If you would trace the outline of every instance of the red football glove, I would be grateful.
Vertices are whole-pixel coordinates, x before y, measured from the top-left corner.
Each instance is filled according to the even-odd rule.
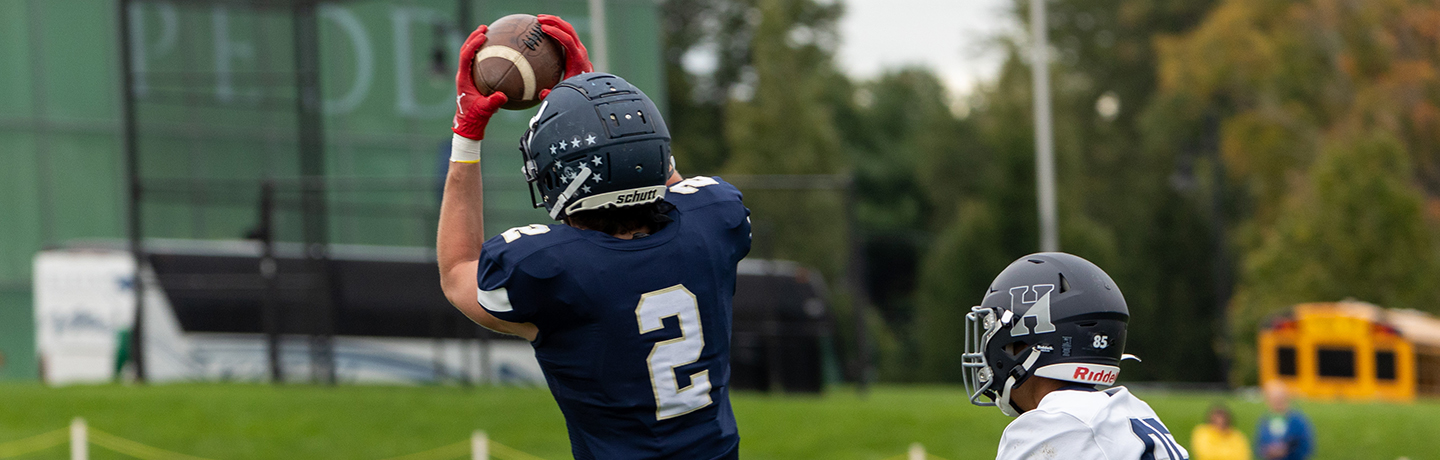
[[[566,68],[564,74],[564,78],[569,78],[582,73],[593,72],[593,66],[588,58],[588,51],[580,40],[573,26],[559,17],[545,14],[541,14],[536,17],[541,25],[542,31],[557,41],[565,51]],[[544,99],[551,90],[546,88],[540,91],[539,98]]]
[[[457,110],[453,120],[453,132],[463,137],[474,140],[483,139],[486,126],[491,117],[508,99],[503,92],[497,91],[486,97],[476,87],[473,78],[473,66],[476,53],[486,40],[487,25],[480,25],[466,40],[460,52],[460,62],[456,78]]]

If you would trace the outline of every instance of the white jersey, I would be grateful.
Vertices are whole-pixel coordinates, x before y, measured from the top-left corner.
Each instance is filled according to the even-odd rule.
[[[1188,460],[1188,452],[1179,445],[1148,404],[1135,397],[1125,387],[1113,387],[1102,391],[1086,389],[1068,389],[1050,392],[1042,399],[1037,408],[1023,413],[1005,428],[998,450],[997,460],[1047,460],[1051,459],[1078,460]]]

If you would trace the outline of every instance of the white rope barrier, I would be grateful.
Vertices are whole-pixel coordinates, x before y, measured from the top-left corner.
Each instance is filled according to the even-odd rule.
[[[16,457],[58,447],[69,442],[70,460],[89,460],[89,446],[93,444],[118,453],[143,460],[212,460],[157,448],[111,434],[88,426],[83,418],[74,418],[69,427],[56,430],[13,441],[0,443],[0,459]],[[472,460],[488,460],[495,458],[502,460],[544,460],[541,458],[490,440],[486,432],[479,430],[473,432],[469,440],[429,450],[384,460],[453,460],[468,457]]]

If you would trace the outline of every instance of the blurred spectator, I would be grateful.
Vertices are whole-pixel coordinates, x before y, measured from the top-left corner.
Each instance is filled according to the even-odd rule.
[[[1223,405],[1217,404],[1208,411],[1207,422],[1196,426],[1192,434],[1190,452],[1194,455],[1193,460],[1248,460],[1252,458],[1249,444],[1244,434],[1234,428],[1232,421],[1233,417],[1230,411]]]
[[[1313,449],[1314,435],[1310,422],[1299,410],[1290,408],[1287,393],[1283,383],[1273,381],[1265,385],[1264,392],[1269,412],[1262,416],[1257,426],[1256,453],[1265,460],[1303,460],[1310,458]]]

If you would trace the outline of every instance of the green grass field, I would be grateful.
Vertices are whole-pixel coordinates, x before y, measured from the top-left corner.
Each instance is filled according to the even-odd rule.
[[[472,430],[485,429],[494,441],[546,459],[570,458],[562,416],[544,388],[479,387],[475,388],[346,386],[337,388],[218,384],[170,385],[145,387],[99,386],[51,388],[30,384],[0,384],[0,444],[64,427],[80,415],[94,428],[155,447],[216,460],[265,459],[322,459],[377,460],[431,449],[467,439]],[[995,409],[970,407],[957,387],[881,387],[862,398],[844,388],[816,397],[774,396],[742,393],[733,398],[742,437],[742,456],[747,459],[888,459],[903,454],[911,442],[922,442],[931,454],[949,460],[993,458],[998,438],[1008,420]],[[1394,459],[1404,456],[1414,460],[1440,458],[1440,400],[1409,404],[1300,403],[1317,425],[1320,459]],[[1216,394],[1168,394],[1139,390],[1184,445],[1209,404],[1224,400],[1235,410],[1240,427],[1249,432],[1261,410],[1261,404]],[[68,459],[65,447],[54,448],[14,459]],[[129,458],[98,447],[91,447],[91,459]]]

